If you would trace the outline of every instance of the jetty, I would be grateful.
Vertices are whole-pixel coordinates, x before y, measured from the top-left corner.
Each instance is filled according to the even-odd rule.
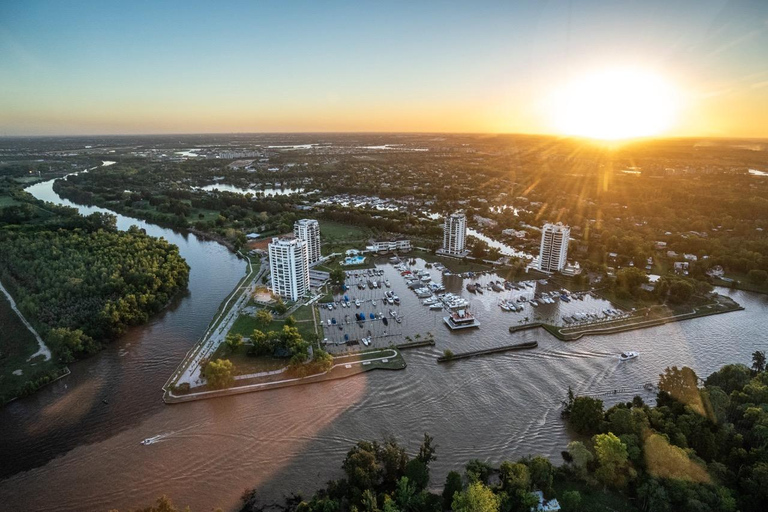
[[[487,349],[477,350],[456,354],[449,356],[445,355],[438,357],[437,361],[440,363],[470,358],[477,356],[486,355],[511,351],[531,349],[538,347],[538,341],[531,341],[522,343]]]

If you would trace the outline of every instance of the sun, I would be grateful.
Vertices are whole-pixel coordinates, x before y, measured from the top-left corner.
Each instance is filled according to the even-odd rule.
[[[554,92],[547,104],[553,126],[558,133],[604,140],[616,140],[661,135],[668,131],[677,119],[681,99],[675,87],[655,73],[639,69],[617,68],[592,73],[566,84]]]

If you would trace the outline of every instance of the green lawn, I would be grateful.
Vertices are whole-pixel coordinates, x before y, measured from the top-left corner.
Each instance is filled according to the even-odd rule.
[[[371,235],[371,231],[367,228],[346,224],[339,223],[332,221],[320,220],[321,239],[325,242],[327,240],[341,240],[360,239]]]
[[[235,375],[242,375],[276,370],[285,367],[288,363],[288,359],[284,358],[275,358],[267,356],[255,357],[247,355],[248,345],[241,346],[232,353],[225,344],[221,344],[211,358],[211,360],[222,359],[228,359],[235,365]]]
[[[768,293],[768,281],[760,285],[754,283],[750,281],[746,274],[730,273],[726,277],[738,281],[738,284],[722,281],[718,279],[714,279],[714,284],[728,288],[732,286],[738,289],[760,293]]]
[[[16,205],[21,204],[13,198],[9,196],[0,196],[0,208]]]
[[[260,325],[253,316],[241,314],[238,318],[229,332],[233,334],[240,334],[248,338],[254,329],[258,329],[266,333],[270,331],[281,331],[286,321],[275,319],[269,325],[265,326]],[[315,333],[313,321],[301,321],[294,315],[297,320],[296,326],[303,338],[308,339]],[[297,312],[303,309],[309,309],[305,307],[301,307]]]
[[[29,380],[33,380],[41,374],[54,371],[61,366],[53,361],[44,361],[41,355],[33,361],[26,360],[39,349],[37,342],[32,334],[21,321],[16,313],[11,309],[10,304],[4,294],[0,293],[0,404],[3,400],[2,397],[10,398],[16,395]],[[22,375],[13,375],[16,370],[21,370]]]

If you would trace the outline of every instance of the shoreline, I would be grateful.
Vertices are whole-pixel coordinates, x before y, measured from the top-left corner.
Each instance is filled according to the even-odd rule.
[[[636,321],[611,326],[595,324],[571,327],[567,326],[555,326],[539,322],[509,327],[510,334],[529,329],[541,328],[559,340],[565,342],[576,341],[587,335],[605,335],[614,334],[658,326],[692,319],[744,310],[744,307],[729,299],[733,303],[718,309],[705,311],[696,310],[686,313],[644,320],[638,316]],[[573,332],[561,332],[565,329],[580,329]]]
[[[166,389],[162,400],[167,404],[175,404],[221,397],[291,387],[347,378],[371,371],[378,370],[396,371],[405,369],[407,365],[402,355],[397,349],[390,348],[381,350],[370,351],[335,357],[334,359],[362,356],[366,354],[379,354],[384,351],[391,350],[391,356],[368,359],[361,359],[356,361],[335,363],[331,369],[325,372],[301,377],[294,377],[277,381],[255,382],[218,390],[211,390],[175,395],[170,389]],[[338,369],[342,371],[334,371]]]

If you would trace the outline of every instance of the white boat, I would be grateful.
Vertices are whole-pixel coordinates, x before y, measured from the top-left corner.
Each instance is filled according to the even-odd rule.
[[[436,303],[432,303],[434,304],[429,305],[429,309],[432,310],[442,310],[443,308],[442,304]]]
[[[356,307],[359,308],[361,304],[362,303],[358,300],[360,299],[356,299],[354,302]]]
[[[477,327],[480,325],[472,314],[465,310],[461,310],[451,313],[450,315],[443,318],[445,323],[453,330]]]
[[[157,435],[152,437],[144,439],[141,443],[143,445],[149,445],[153,444],[158,441],[159,441],[162,436],[163,435]]]
[[[361,340],[365,346],[369,346],[371,341],[370,338],[366,337],[365,338],[361,338],[363,339]]]
[[[625,352],[622,352],[619,357],[621,361],[626,361],[632,359],[633,359],[639,356],[639,353],[635,351],[629,351]]]
[[[374,307],[376,304],[376,300],[374,299],[373,298],[371,302]]]
[[[391,287],[391,284],[389,280],[385,280],[385,283],[384,283],[387,288]]]

